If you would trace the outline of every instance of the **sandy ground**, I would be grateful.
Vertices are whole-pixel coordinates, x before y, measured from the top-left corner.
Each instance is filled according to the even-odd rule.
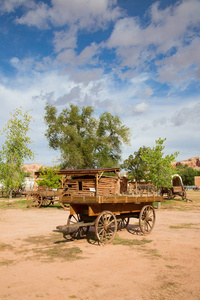
[[[77,299],[87,300],[100,299],[130,300],[135,299],[200,299],[200,207],[195,208],[193,203],[187,203],[193,209],[176,209],[170,210],[161,208],[156,210],[156,223],[151,235],[143,236],[138,232],[134,230],[137,220],[133,219],[127,229],[118,232],[118,238],[119,244],[112,244],[105,246],[99,246],[91,231],[85,239],[71,241],[64,239],[61,234],[52,232],[57,225],[65,224],[69,212],[59,209],[38,209],[34,210],[6,209],[0,209],[0,299],[25,300],[40,299],[54,300]],[[125,245],[121,244],[125,240]]]

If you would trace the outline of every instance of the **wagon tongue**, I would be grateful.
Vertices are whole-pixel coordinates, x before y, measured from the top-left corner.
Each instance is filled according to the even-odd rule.
[[[58,230],[62,230],[64,226],[62,225],[60,225],[55,228]]]
[[[53,232],[58,232],[69,233],[69,225],[65,224],[67,225],[62,225],[56,226],[56,230],[53,230]],[[71,226],[70,224],[70,228],[77,228],[77,225],[76,224],[72,224]]]

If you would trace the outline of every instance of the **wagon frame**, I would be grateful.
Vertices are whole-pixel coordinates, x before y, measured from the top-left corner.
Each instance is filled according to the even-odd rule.
[[[122,195],[124,196],[95,197],[87,196],[89,197],[71,196],[62,196],[62,202],[70,204],[70,214],[66,225],[57,226],[55,232],[62,232],[65,238],[68,234],[73,238],[81,238],[85,236],[89,230],[90,226],[94,226],[96,238],[100,244],[107,244],[112,242],[116,236],[117,230],[126,228],[128,226],[130,218],[135,218],[139,219],[139,227],[141,232],[146,235],[150,233],[154,226],[156,217],[153,205],[154,202],[160,202],[164,199],[160,196],[142,196]]]

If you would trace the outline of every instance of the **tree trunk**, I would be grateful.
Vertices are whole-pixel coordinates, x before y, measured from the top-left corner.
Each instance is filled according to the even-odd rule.
[[[137,194],[137,179],[136,181],[136,196]]]
[[[12,199],[12,190],[10,190],[9,193],[9,199]]]

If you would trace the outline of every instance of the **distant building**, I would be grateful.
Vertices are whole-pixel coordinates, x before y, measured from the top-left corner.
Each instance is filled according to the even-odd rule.
[[[196,176],[194,177],[195,181],[195,186],[198,186],[200,189],[200,176]]]
[[[24,182],[23,186],[25,191],[29,191],[34,189],[35,178],[33,177],[26,177],[24,178]]]

